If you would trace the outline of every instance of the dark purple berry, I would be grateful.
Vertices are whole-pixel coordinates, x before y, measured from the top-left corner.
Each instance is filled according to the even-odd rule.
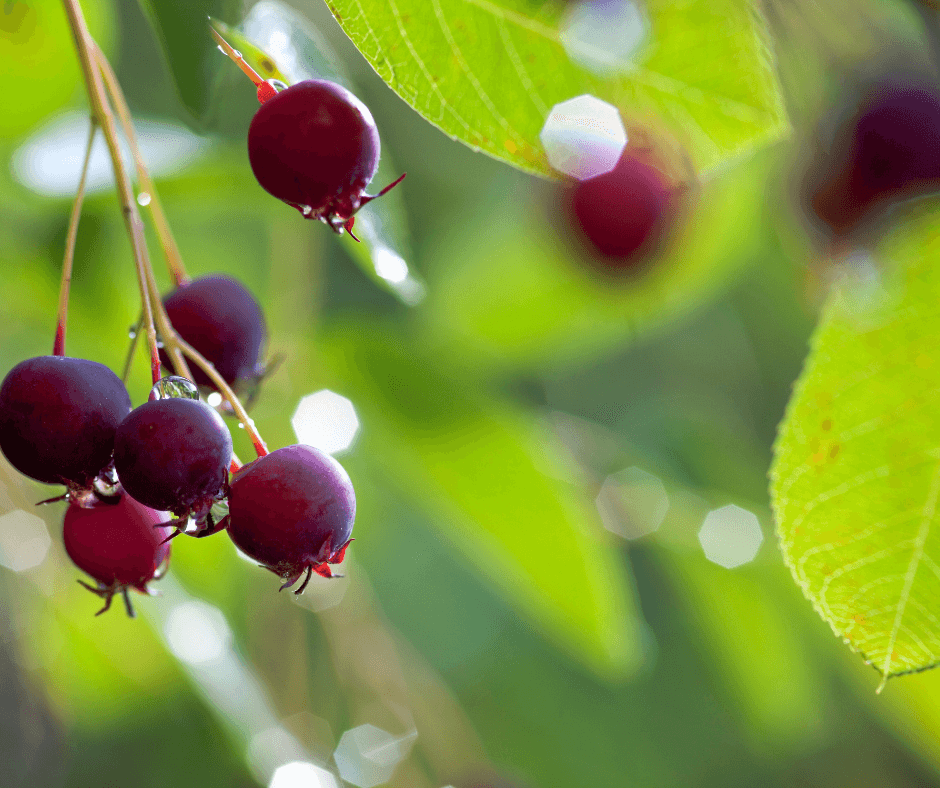
[[[283,588],[290,587],[306,572],[306,579],[295,593],[302,593],[313,571],[325,577],[333,576],[329,565],[342,562],[350,538],[355,517],[355,495],[350,479],[340,464],[330,456],[311,446],[293,445],[276,450],[245,467],[233,477],[229,494],[228,533],[237,548],[284,579]]]
[[[64,520],[63,538],[66,551],[73,562],[96,581],[95,587],[82,583],[85,587],[107,600],[105,606],[98,614],[108,609],[115,593],[123,593],[129,615],[134,616],[126,591],[131,588],[143,593],[149,593],[147,583],[162,576],[162,570],[169,558],[170,545],[165,541],[173,529],[159,526],[170,519],[165,512],[155,511],[136,501],[128,495],[122,495],[115,499],[101,499],[88,509],[73,503],[67,509]]]
[[[599,268],[616,271],[631,269],[644,262],[657,249],[672,221],[672,190],[663,173],[650,163],[632,154],[628,147],[624,152],[615,167],[608,172],[576,183],[571,188],[569,197],[572,223],[579,238],[589,247]]]
[[[208,513],[212,504],[224,491],[232,455],[232,439],[222,419],[216,411],[201,401],[182,398],[151,400],[132,411],[119,426],[115,440],[114,461],[118,477],[124,489],[139,502],[154,509],[171,511],[179,517],[191,515],[202,521]]]
[[[261,186],[271,194],[301,211],[305,217],[323,221],[339,232],[352,226],[351,219],[358,209],[377,195],[365,195],[365,189],[375,174],[379,162],[380,142],[375,123],[368,108],[350,92],[341,86],[327,80],[307,80],[294,84],[266,100],[257,111],[251,123],[248,136],[248,150],[251,167]]]
[[[176,289],[164,299],[164,306],[175,331],[210,362],[229,385],[253,383],[265,372],[262,358],[266,337],[266,326],[264,316],[258,303],[243,285],[233,278],[223,275],[214,275],[199,278]],[[195,384],[214,388],[208,377],[196,365],[190,365]],[[171,367],[168,357],[161,350],[161,360],[164,366]]]
[[[0,450],[17,470],[41,482],[66,484],[73,490],[88,487],[111,461],[116,430],[132,408],[125,385],[108,367],[93,361],[62,356],[40,356],[23,361],[10,371],[0,387]]]
[[[850,236],[878,218],[883,211],[893,203],[940,190],[940,91],[933,85],[902,80],[883,82],[868,90],[858,101],[850,115],[833,133],[827,149],[820,151],[807,182],[808,201],[813,212],[835,238]]]

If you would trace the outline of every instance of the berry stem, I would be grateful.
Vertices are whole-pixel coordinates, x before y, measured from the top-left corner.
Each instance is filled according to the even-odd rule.
[[[63,265],[59,296],[57,323],[53,349],[53,356],[64,356],[68,305],[78,227],[81,214],[90,159],[97,126],[94,115],[90,119],[88,138],[79,182],[69,221]]]
[[[155,186],[141,154],[130,113],[122,90],[111,65],[101,49],[92,41],[94,56],[103,76],[106,89],[119,118],[135,162],[138,181],[141,188],[150,198],[148,205],[166,262],[169,271],[177,286],[187,284],[190,280],[164,211]]]
[[[63,0],[84,77],[93,115],[105,136],[112,162],[125,224],[129,235],[134,255],[151,360],[151,372],[154,384],[160,379],[160,361],[151,305],[147,290],[147,271],[152,271],[143,228],[132,187],[122,159],[114,116],[108,101],[94,53],[95,45],[90,35],[78,0]]]
[[[265,81],[244,59],[240,52],[234,49],[210,24],[210,32],[220,48],[251,80],[256,87],[260,87]]]
[[[110,152],[124,218],[133,249],[142,304],[142,322],[147,334],[150,356],[152,382],[156,384],[162,378],[157,337],[158,328],[166,350],[177,373],[193,380],[184,355],[197,364],[213,382],[248,431],[258,457],[268,454],[266,445],[240,402],[226,382],[206,359],[180,338],[173,329],[162,303],[146,245],[144,230],[131,184],[121,156],[115,118],[102,79],[104,56],[90,35],[78,0],[63,0],[76,47],[95,121],[102,129]],[[119,91],[111,91],[118,105],[126,106]],[[134,138],[132,130],[127,134],[133,148]],[[138,159],[140,167],[146,173],[142,160]],[[146,183],[153,187],[148,175]]]

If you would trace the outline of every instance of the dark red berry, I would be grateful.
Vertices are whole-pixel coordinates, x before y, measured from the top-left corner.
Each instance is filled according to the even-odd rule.
[[[245,287],[235,279],[224,275],[213,275],[199,278],[175,290],[164,299],[164,306],[175,331],[210,362],[229,385],[253,383],[265,372],[262,358],[266,337],[266,326],[264,316],[258,303]],[[195,383],[202,386],[214,387],[208,377],[194,365],[190,365]],[[161,360],[164,366],[171,367],[168,357],[161,350]]]
[[[0,387],[0,448],[11,464],[21,472],[41,482],[66,484],[72,489],[87,488],[111,461],[116,430],[132,408],[125,385],[108,367],[93,361],[62,356],[42,356],[23,361],[10,371]]]
[[[66,551],[73,562],[96,581],[95,587],[82,583],[85,587],[107,600],[99,614],[108,609],[114,593],[123,593],[129,615],[134,616],[126,591],[131,588],[143,593],[149,593],[147,583],[162,576],[162,570],[169,558],[170,545],[164,542],[173,529],[159,526],[170,519],[166,513],[150,509],[126,494],[114,499],[101,499],[88,509],[71,503],[65,514],[63,536]]]
[[[672,215],[672,190],[662,172],[650,163],[635,155],[627,148],[612,171],[576,183],[571,188],[569,198],[575,232],[588,246],[600,267],[615,270],[629,269],[646,260],[658,247],[671,223]]]
[[[837,126],[826,149],[820,150],[807,181],[808,201],[813,212],[834,237],[843,238],[851,235],[878,218],[891,203],[937,191],[940,187],[940,92],[934,85],[903,80],[881,82],[868,90],[858,101],[847,120]]]
[[[124,489],[138,501],[154,509],[171,511],[179,517],[193,516],[200,521],[204,520],[213,502],[224,493],[232,452],[232,439],[222,419],[216,411],[201,401],[182,398],[151,400],[132,411],[119,426],[115,440],[114,461],[118,477]]]
[[[295,593],[302,593],[313,571],[325,577],[333,576],[329,565],[342,562],[350,538],[355,517],[355,495],[350,479],[340,464],[330,456],[311,446],[293,445],[276,450],[243,468],[232,480],[229,495],[228,533],[237,548],[284,579],[282,589],[294,585],[306,571],[306,579]]]
[[[341,86],[327,80],[307,80],[295,84],[266,100],[257,111],[251,123],[248,136],[248,150],[251,167],[261,186],[275,197],[297,208],[308,218],[322,220],[338,231],[351,228],[351,219],[358,209],[377,195],[365,195],[365,189],[375,174],[379,162],[380,142],[375,123],[368,108],[350,92]]]

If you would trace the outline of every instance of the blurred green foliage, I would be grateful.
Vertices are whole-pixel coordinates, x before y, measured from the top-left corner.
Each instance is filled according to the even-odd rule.
[[[117,609],[100,618],[59,545],[62,503],[42,508],[54,545],[44,564],[19,573],[0,567],[0,785],[264,786],[282,751],[255,728],[280,723],[306,754],[326,767],[343,732],[362,723],[419,735],[389,785],[470,788],[495,773],[519,787],[920,786],[940,784],[940,676],[914,676],[874,698],[877,675],[849,654],[812,611],[786,572],[773,537],[765,482],[775,431],[806,353],[823,279],[787,187],[803,156],[799,143],[783,143],[727,164],[702,186],[698,210],[665,258],[631,279],[597,278],[559,239],[555,183],[539,181],[447,138],[388,90],[319,2],[297,1],[295,10],[322,32],[377,120],[385,150],[408,175],[390,211],[408,229],[407,264],[426,285],[425,298],[411,307],[378,281],[359,250],[266,195],[251,176],[243,140],[256,102],[249,82],[202,37],[205,12],[237,25],[218,5],[153,3],[83,3],[121,79],[136,117],[196,124],[208,143],[196,160],[156,180],[189,273],[230,272],[257,294],[270,321],[270,352],[286,359],[265,384],[252,415],[271,447],[294,442],[290,418],[301,396],[326,387],[351,398],[361,421],[361,438],[341,460],[355,482],[360,510],[345,580],[313,585],[299,602],[276,592],[277,577],[238,558],[226,536],[177,541],[165,598],[139,600],[142,619],[128,621]],[[70,199],[39,194],[23,169],[0,168],[1,370],[51,349],[59,275]],[[121,370],[139,305],[130,250],[112,191],[90,194],[80,226],[67,349]],[[7,2],[1,13],[45,14],[40,38],[0,25],[1,71],[8,86],[0,146],[7,161],[57,112],[87,109],[61,8],[54,2]],[[635,465],[662,479],[671,505],[657,532],[632,543],[606,531],[592,502],[610,474]],[[192,604],[212,605],[228,622],[237,683],[183,659],[168,633],[168,615]],[[730,570],[706,561],[696,535],[707,512],[730,502],[757,514],[765,540],[753,563]],[[828,86],[786,36],[793,8],[774,15],[789,104],[823,105]],[[2,465],[2,510],[27,509],[50,492]],[[899,4],[878,3],[861,10],[900,39],[911,34]],[[128,384],[135,404],[147,397],[149,370],[138,355]],[[720,53],[714,27],[700,29],[689,19],[669,36],[700,36]],[[154,234],[147,233],[161,285],[169,287]],[[241,458],[252,455],[246,436],[231,423]],[[812,54],[823,62],[833,41],[821,35]],[[530,3],[555,20],[561,3]],[[41,76],[20,93],[25,68]]]

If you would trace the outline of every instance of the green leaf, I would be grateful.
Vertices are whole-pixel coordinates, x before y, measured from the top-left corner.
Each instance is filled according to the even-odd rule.
[[[698,169],[707,169],[758,144],[777,139],[787,127],[766,41],[764,25],[751,0],[647,0],[645,4],[651,35],[626,72],[601,78],[569,60],[561,41],[565,3],[524,0],[326,0],[331,12],[379,75],[414,109],[449,135],[525,171],[551,176],[538,135],[553,105],[588,92],[617,106],[626,119],[645,125],[650,116],[656,117],[685,142]]]
[[[766,254],[764,214],[768,180],[779,152],[768,149],[710,182],[695,199],[688,221],[663,255],[640,271],[620,276],[598,276],[562,231],[549,226],[542,205],[520,204],[517,196],[480,220],[446,236],[436,257],[447,262],[432,281],[425,318],[435,341],[445,341],[475,357],[510,366],[542,367],[572,361],[579,363],[592,354],[604,352],[683,315],[708,300],[746,266]]]
[[[84,86],[75,46],[62,2],[54,0],[4,0],[0,13],[0,51],[5,111],[0,114],[0,137],[7,139],[24,133],[69,103]],[[85,3],[84,14],[93,37],[108,54],[113,36],[113,10],[110,2]]]
[[[883,245],[878,258],[891,263],[880,272],[870,264],[845,262],[845,276],[832,295],[778,437],[771,489],[783,554],[797,582],[833,631],[883,675],[882,687],[888,677],[932,667],[940,661],[940,625],[935,608],[940,594],[940,524],[936,523],[940,493],[940,361],[936,360],[940,334],[940,237],[936,232],[937,212],[912,220]]]
[[[383,474],[397,483],[498,590],[545,633],[602,676],[621,677],[635,670],[642,661],[641,624],[623,562],[605,536],[595,508],[569,484],[546,474],[546,469],[562,476],[561,449],[522,416],[504,404],[479,399],[460,380],[440,372],[441,360],[425,356],[384,332],[349,325],[318,341],[330,367],[340,381],[341,391],[351,397],[360,416],[363,431],[356,455],[376,464]]]
[[[160,43],[174,81],[177,92],[184,106],[198,120],[204,119],[210,105],[210,89],[212,73],[221,61],[221,57],[209,33],[208,18],[213,15],[227,20],[241,7],[237,0],[138,0],[144,13],[150,21]]]

